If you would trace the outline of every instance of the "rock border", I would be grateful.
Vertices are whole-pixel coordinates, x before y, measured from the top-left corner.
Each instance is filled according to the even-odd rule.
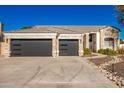
[[[117,58],[116,56],[116,61],[110,60],[112,61],[106,62],[105,63],[100,65],[101,66],[96,66],[93,62],[89,61],[90,64],[95,66],[95,68],[96,68],[101,72],[103,73],[105,77],[106,77],[115,84],[121,88],[124,88],[124,78],[120,76],[117,75],[117,72],[112,73],[104,69],[105,68],[107,67],[105,66],[112,66],[110,65],[117,63],[122,62],[124,61],[120,58]]]

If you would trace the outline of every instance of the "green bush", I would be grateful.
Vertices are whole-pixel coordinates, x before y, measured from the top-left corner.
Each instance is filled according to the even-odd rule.
[[[91,52],[89,48],[84,48],[84,55],[91,55]]]
[[[120,54],[124,54],[124,48],[119,48],[118,50],[117,48],[117,53]]]
[[[97,53],[104,54],[105,49],[101,49],[97,51],[99,52]]]
[[[117,52],[111,49],[107,48],[108,49],[102,49],[98,50],[98,53],[102,53],[101,54],[113,56],[117,54]]]

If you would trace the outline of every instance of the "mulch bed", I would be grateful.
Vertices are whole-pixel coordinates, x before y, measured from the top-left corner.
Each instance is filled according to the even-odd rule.
[[[89,61],[94,63],[97,67],[98,66],[105,63],[106,62],[111,60],[111,59],[107,57],[103,57],[101,58],[89,58]]]
[[[114,72],[117,72],[117,75],[123,77],[124,77],[124,62],[121,62],[114,64]],[[105,70],[110,71],[108,72],[112,72],[112,66],[106,66]]]

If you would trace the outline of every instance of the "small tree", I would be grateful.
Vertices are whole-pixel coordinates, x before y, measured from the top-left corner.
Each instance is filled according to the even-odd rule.
[[[117,58],[116,54],[118,53],[107,53],[107,57],[111,59],[112,61],[111,60],[112,69],[112,73],[116,72],[115,71],[115,64],[114,63],[116,62]],[[113,61],[114,61],[114,62],[113,63]]]
[[[118,5],[116,6],[117,12],[117,17],[119,21],[120,24],[124,25],[124,5]]]

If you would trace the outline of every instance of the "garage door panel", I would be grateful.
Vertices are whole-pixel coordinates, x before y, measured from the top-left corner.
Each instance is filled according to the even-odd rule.
[[[52,56],[52,40],[16,40],[12,41],[12,55],[15,56],[17,55],[18,57],[20,52],[20,56]]]
[[[64,40],[59,40],[59,55],[62,56],[77,56],[78,54],[78,40],[68,40],[64,39],[66,40],[62,39]]]

